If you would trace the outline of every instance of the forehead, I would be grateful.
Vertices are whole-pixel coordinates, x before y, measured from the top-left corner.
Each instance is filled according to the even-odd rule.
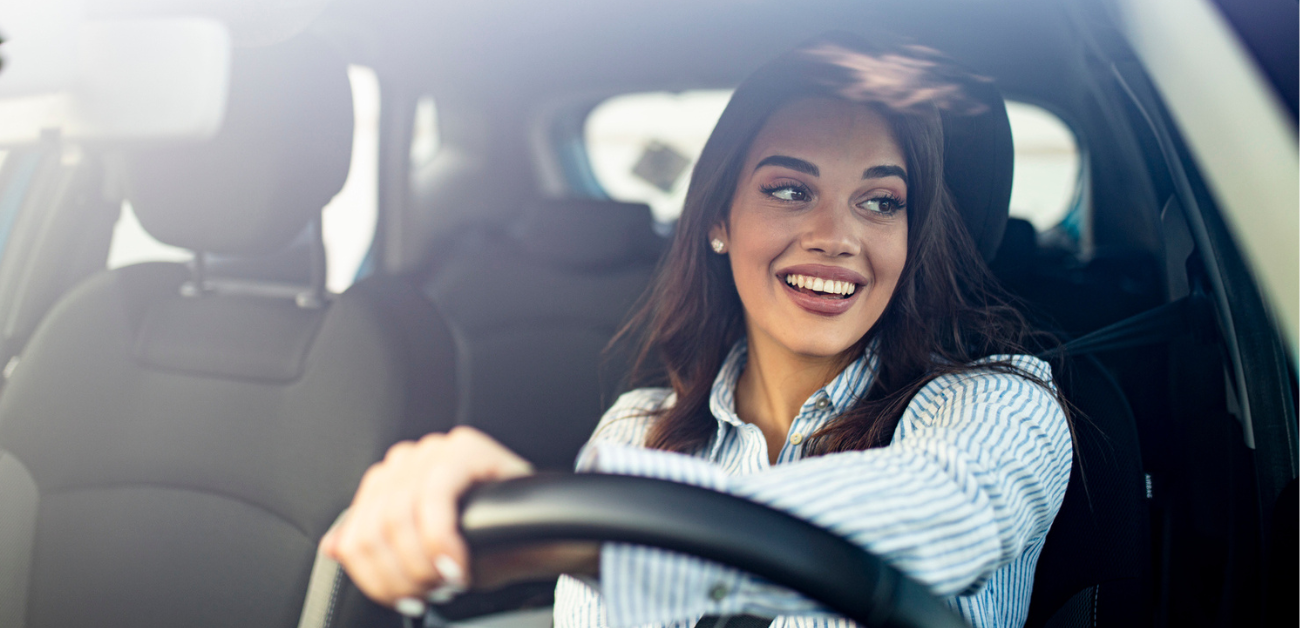
[[[759,160],[771,155],[778,154],[801,158],[811,162],[823,169],[839,164],[858,169],[878,165],[905,165],[902,152],[887,121],[878,113],[863,105],[827,98],[811,98],[798,100],[784,106],[771,115],[758,134],[750,148],[747,161],[751,168]]]

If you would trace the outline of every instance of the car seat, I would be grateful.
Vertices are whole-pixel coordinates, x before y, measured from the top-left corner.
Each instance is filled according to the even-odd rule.
[[[1095,356],[1068,355],[1053,362],[1054,379],[1073,409],[1074,462],[1067,491],[1039,558],[1026,627],[1097,626],[1138,626],[1150,624],[1150,549],[1149,492],[1136,421],[1126,395],[1107,368]],[[1044,260],[1033,226],[1026,220],[1010,219],[991,267],[1003,284],[1034,307],[1032,314],[1074,329],[1091,330],[1098,312],[1078,307],[1078,297],[1056,298],[1072,287],[1100,302],[1115,303],[1114,294],[1099,299],[1099,290],[1086,280],[1066,281],[1067,272]]]
[[[1150,551],[1148,490],[1134,416],[1120,387],[1098,360],[1091,356],[1079,356],[1054,365],[1055,381],[1073,406],[1074,462],[1064,501],[1051,528],[1039,558],[1026,628],[1085,626],[1121,627],[1150,625]]]
[[[196,251],[195,264],[145,263],[100,273],[75,287],[51,310],[21,355],[0,400],[0,625],[6,628],[89,625],[172,626],[296,626],[319,539],[349,502],[363,473],[395,441],[450,427],[455,416],[454,343],[440,316],[415,288],[387,276],[362,279],[341,295],[326,295],[319,211],[341,188],[350,165],[353,115],[346,66],[321,42],[301,37],[271,47],[235,51],[226,119],[215,138],[199,145],[141,148],[127,157],[127,193],[144,228],[160,241]],[[309,257],[297,277],[276,266],[295,237]]]
[[[627,370],[626,354],[613,355],[607,362],[601,354],[648,283],[666,241],[655,232],[649,206],[587,199],[542,200],[527,206],[518,220],[506,228],[483,229],[466,237],[433,279],[426,284],[425,291],[449,320],[459,343],[461,398],[459,422],[479,428],[545,470],[570,470],[577,453],[617,391]]]

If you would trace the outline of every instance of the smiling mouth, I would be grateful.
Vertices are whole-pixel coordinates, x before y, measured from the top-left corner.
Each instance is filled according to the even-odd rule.
[[[784,279],[786,284],[798,292],[811,296],[825,299],[838,300],[848,299],[857,289],[857,283],[832,280],[800,274],[788,274]]]

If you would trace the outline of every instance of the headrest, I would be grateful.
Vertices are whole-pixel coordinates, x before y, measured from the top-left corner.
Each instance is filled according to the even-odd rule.
[[[511,233],[523,250],[551,262],[575,266],[596,266],[638,261],[654,261],[663,247],[663,238],[655,233],[651,211],[648,205],[593,199],[539,200],[527,206]]]
[[[232,59],[228,106],[221,130],[207,142],[140,150],[128,157],[128,196],[143,227],[161,242],[197,251],[241,255],[266,254],[286,245],[301,232],[342,187],[350,167],[353,129],[352,97],[345,64],[322,42],[305,35],[287,42],[262,48],[237,49]]]
[[[986,109],[974,115],[965,114],[941,113],[944,135],[944,162],[945,180],[955,200],[966,227],[985,262],[991,261],[998,250],[1008,218],[1014,167],[1014,144],[1004,101],[998,89],[990,83],[971,82],[963,86],[968,97],[980,102]]]

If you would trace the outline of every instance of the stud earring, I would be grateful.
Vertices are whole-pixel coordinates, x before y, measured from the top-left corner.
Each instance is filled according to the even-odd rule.
[[[717,238],[711,239],[711,245],[714,252],[720,254],[724,252],[725,246],[724,242]]]

